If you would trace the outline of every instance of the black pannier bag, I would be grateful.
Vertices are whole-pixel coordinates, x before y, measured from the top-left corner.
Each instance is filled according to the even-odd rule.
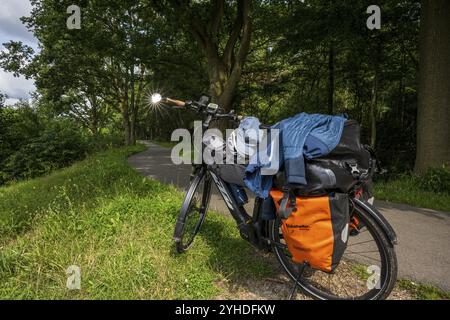
[[[229,183],[244,187],[245,185],[244,181],[245,175],[245,170],[246,166],[241,164],[215,164],[211,165],[211,167],[223,180]]]
[[[346,193],[359,182],[365,183],[371,180],[373,173],[375,159],[371,155],[367,147],[360,143],[360,125],[354,120],[347,120],[344,125],[341,138],[337,146],[327,155],[305,161],[305,170],[307,185],[298,185],[290,186],[296,195],[322,195],[332,191]],[[286,181],[284,171],[280,170],[274,180],[274,186],[280,189],[286,185]]]

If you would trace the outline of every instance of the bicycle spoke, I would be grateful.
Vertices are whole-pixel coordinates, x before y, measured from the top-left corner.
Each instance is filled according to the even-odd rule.
[[[363,242],[356,243],[349,245],[346,246],[349,247],[356,245],[367,243],[371,242],[375,242],[376,241],[372,239],[372,240],[363,241]]]
[[[369,289],[366,285],[366,281],[370,274],[367,268],[370,265],[375,265],[385,270],[388,268],[383,257],[383,250],[380,246],[379,236],[375,233],[379,230],[373,228],[374,222],[358,215],[364,226],[359,231],[360,238],[350,238],[345,253],[339,265],[331,274],[317,269],[311,272],[305,272],[299,281],[300,285],[319,297],[330,299],[340,298],[351,299],[369,298],[380,295],[379,291]],[[288,270],[296,270],[286,245],[281,244],[282,238],[280,223],[277,223],[278,232],[272,234],[277,237],[278,242],[274,247],[279,253],[278,258],[284,260],[282,264],[288,272]],[[292,271],[291,276],[295,276],[296,272]],[[383,271],[383,275],[387,271]],[[383,282],[387,278],[383,278]]]
[[[349,252],[349,254],[355,254],[365,258],[369,259],[379,262],[381,261],[372,257],[367,256],[357,253]]]
[[[371,250],[373,251],[360,251],[356,252],[350,251],[350,252],[355,254],[368,253],[376,253],[374,252],[378,253],[380,251],[376,250]]]

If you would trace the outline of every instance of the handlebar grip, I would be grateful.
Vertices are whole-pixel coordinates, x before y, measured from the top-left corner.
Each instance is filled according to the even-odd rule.
[[[183,101],[169,98],[165,98],[164,101],[164,103],[166,103],[179,107],[185,107],[186,103]]]

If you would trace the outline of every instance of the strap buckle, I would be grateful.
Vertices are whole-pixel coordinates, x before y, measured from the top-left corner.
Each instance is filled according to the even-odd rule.
[[[283,197],[281,200],[280,206],[279,213],[282,219],[287,219],[291,214],[297,210],[296,207],[296,198],[293,194],[290,188],[285,186],[282,190],[283,190]]]
[[[351,175],[355,178],[359,178],[361,174],[360,169],[359,171],[357,163],[351,162],[345,162],[348,167],[349,167]]]
[[[349,164],[351,170],[351,174],[360,174],[360,172],[357,166],[357,164]]]

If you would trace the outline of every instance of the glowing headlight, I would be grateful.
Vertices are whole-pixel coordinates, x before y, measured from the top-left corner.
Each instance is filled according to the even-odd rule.
[[[156,104],[160,102],[162,99],[162,98],[161,94],[157,93],[153,94],[152,93],[151,100],[152,104]]]

